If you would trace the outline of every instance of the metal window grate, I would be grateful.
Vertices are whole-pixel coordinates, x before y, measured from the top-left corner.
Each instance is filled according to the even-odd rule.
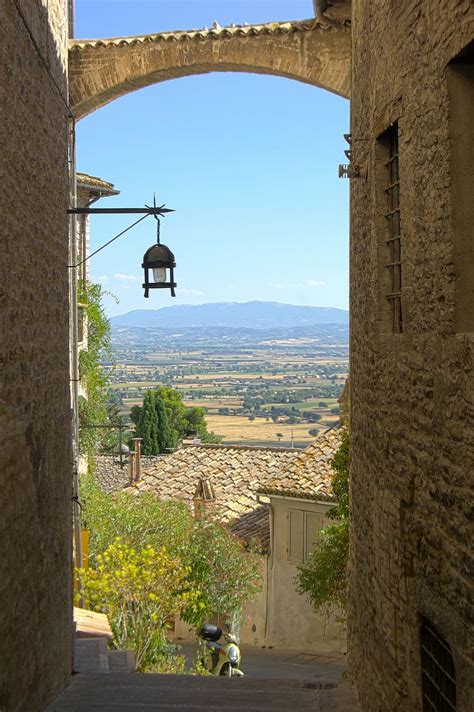
[[[456,688],[455,669],[450,647],[426,619],[423,619],[420,630],[421,660],[422,684],[423,712],[452,712],[456,710]]]
[[[394,123],[386,132],[384,136],[388,150],[388,160],[385,164],[387,171],[387,184],[385,190],[387,198],[387,208],[385,215],[388,225],[388,236],[387,241],[388,255],[385,267],[389,270],[390,282],[390,292],[386,295],[390,305],[392,332],[397,333],[403,332],[403,319],[401,298],[402,284],[401,249],[400,190],[399,167],[398,124]]]

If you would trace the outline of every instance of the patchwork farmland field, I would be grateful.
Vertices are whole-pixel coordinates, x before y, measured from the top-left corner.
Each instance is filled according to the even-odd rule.
[[[300,328],[297,335],[256,330],[226,329],[224,339],[218,329],[191,328],[181,329],[179,334],[171,334],[169,330],[145,328],[122,328],[113,330],[114,364],[106,363],[110,379],[110,397],[118,406],[123,416],[128,419],[131,407],[141,404],[146,390],[163,385],[169,385],[179,390],[186,405],[204,407],[209,429],[222,437],[223,443],[242,444],[305,447],[313,437],[338,421],[338,398],[345,383],[348,371],[347,328],[336,325]]]

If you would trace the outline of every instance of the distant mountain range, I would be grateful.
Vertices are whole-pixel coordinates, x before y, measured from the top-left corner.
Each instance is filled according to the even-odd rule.
[[[283,328],[324,324],[348,324],[348,311],[330,307],[298,306],[273,302],[253,301],[245,303],[229,302],[195,305],[177,305],[154,310],[135,310],[111,318],[112,325],[116,327],[159,327],[172,329],[190,327],[223,327],[256,329]]]

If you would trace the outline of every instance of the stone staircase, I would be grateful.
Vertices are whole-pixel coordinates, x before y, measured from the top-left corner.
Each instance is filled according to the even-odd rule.
[[[101,674],[108,673],[130,673],[135,672],[135,659],[132,651],[122,650],[109,650],[106,638],[77,638],[75,642],[74,673],[86,674],[97,673]]]
[[[192,712],[222,712],[223,708],[231,712],[241,710],[247,712],[354,712],[361,712],[350,685],[311,679],[289,679],[246,676],[242,678],[184,675],[144,674],[135,672],[135,660],[132,651],[108,650],[107,638],[76,638],[75,649],[74,674],[70,684],[44,712],[177,712],[186,710]]]
[[[46,712],[176,712],[182,710],[208,712],[219,712],[223,710],[253,712],[360,712],[353,692],[347,684],[326,686],[319,682],[294,679],[242,678],[219,678],[207,676],[143,674],[136,673],[103,675],[98,673],[76,675],[67,689],[47,708]]]

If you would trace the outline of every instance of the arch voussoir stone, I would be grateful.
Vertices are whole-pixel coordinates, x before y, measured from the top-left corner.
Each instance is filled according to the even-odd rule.
[[[70,101],[74,115],[79,119],[122,95],[155,83],[192,75],[213,72],[244,72],[276,75],[311,84],[345,97],[350,96],[350,27],[343,25],[336,27],[324,27],[312,19],[304,22],[272,23],[267,25],[214,28],[210,30],[166,33],[136,37],[89,40],[72,40],[70,45],[69,72]]]

